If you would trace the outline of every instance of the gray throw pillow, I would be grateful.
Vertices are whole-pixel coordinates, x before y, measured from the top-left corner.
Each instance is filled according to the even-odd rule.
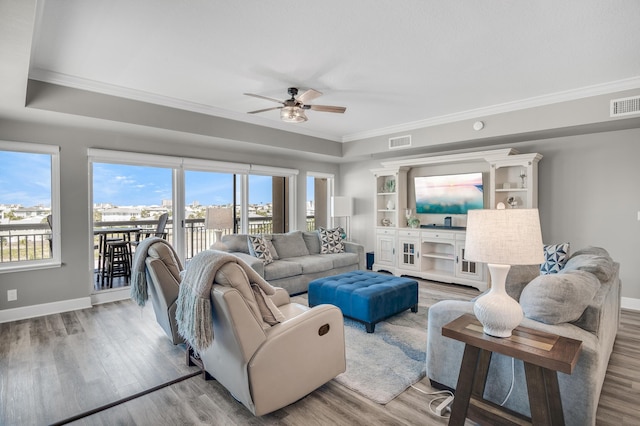
[[[605,256],[592,254],[574,254],[569,259],[565,265],[563,272],[577,270],[589,272],[593,274],[602,282],[607,282],[614,276],[615,272],[614,262],[609,256]]]
[[[600,286],[600,282],[593,274],[583,271],[574,270],[559,274],[540,275],[534,279],[524,288],[520,297],[520,303],[526,317],[548,324],[559,324],[578,320],[595,295]]]
[[[309,255],[309,252],[302,236],[302,231],[293,231],[285,234],[272,234],[272,242],[278,254],[280,259],[283,259],[302,256]]]
[[[228,248],[229,252],[242,252],[248,254],[250,254],[248,243],[248,238],[247,234],[232,234],[230,235],[223,235],[222,241]]]
[[[308,249],[310,254],[320,254],[320,239],[318,231],[308,231],[303,233],[303,238]]]

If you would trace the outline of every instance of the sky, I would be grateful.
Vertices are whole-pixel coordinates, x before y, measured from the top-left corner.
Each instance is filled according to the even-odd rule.
[[[25,207],[41,205],[45,207],[50,207],[51,201],[51,169],[50,154],[38,154],[7,151],[0,151],[0,204],[20,204]]]
[[[118,206],[161,205],[163,200],[170,200],[172,192],[172,170],[164,168],[100,163],[93,163],[93,203],[108,203]],[[49,155],[0,151],[0,204],[20,204],[26,208],[40,204],[49,208],[51,196],[49,189],[51,185]],[[200,205],[224,205],[233,202],[233,174],[188,171],[185,173],[186,185],[185,201],[188,206],[197,201]],[[271,202],[271,177],[251,175],[249,179],[249,204],[262,204]],[[307,194],[309,199],[313,199],[313,185],[311,185],[311,192]]]

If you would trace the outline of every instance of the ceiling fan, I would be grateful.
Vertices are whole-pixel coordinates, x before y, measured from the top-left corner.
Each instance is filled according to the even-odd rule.
[[[298,93],[298,88],[288,88],[288,92],[291,98],[283,101],[276,99],[249,93],[243,93],[246,95],[275,102],[282,104],[282,106],[268,108],[247,112],[253,114],[273,110],[280,109],[280,116],[283,121],[295,123],[304,122],[308,119],[303,110],[311,110],[338,113],[345,113],[346,107],[322,105],[311,105],[307,103],[323,94],[313,89],[308,90],[296,97]]]

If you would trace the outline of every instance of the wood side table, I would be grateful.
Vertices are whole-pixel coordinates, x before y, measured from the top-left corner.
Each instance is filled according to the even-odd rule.
[[[484,334],[482,326],[473,314],[465,314],[446,325],[442,329],[442,335],[465,343],[465,347],[449,424],[463,426],[466,417],[481,424],[502,425],[564,425],[564,420],[557,376],[558,371],[571,375],[576,364],[582,345],[581,341],[524,327],[517,327],[509,338],[498,338]],[[492,353],[500,353],[523,361],[531,412],[531,419],[483,398]]]

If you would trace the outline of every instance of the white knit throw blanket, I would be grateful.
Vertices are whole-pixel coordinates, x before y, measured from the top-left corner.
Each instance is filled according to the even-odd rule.
[[[275,294],[275,289],[269,284],[254,270],[246,263],[237,257],[224,252],[212,250],[206,250],[195,255],[188,263],[180,287],[177,304],[176,317],[179,333],[198,353],[207,348],[213,343],[212,311],[211,302],[211,290],[217,271],[227,263],[233,262],[241,266],[249,279],[249,282],[258,284],[266,294],[271,295]]]

